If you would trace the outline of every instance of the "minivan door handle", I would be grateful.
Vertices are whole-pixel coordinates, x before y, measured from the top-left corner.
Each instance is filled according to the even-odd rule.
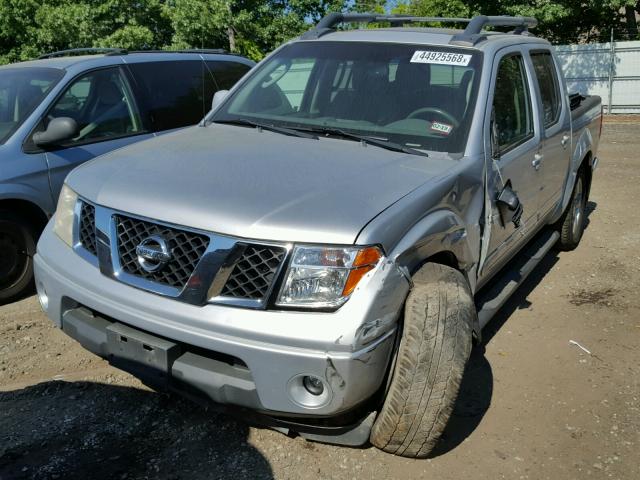
[[[535,170],[539,170],[544,159],[544,155],[540,153],[538,153],[534,156],[534,160],[532,161],[532,165]]]
[[[570,139],[570,137],[568,134],[564,134],[561,141],[562,146],[566,149],[568,143]]]

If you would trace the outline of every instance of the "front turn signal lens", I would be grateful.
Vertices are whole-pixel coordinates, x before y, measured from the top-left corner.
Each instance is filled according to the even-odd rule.
[[[342,293],[343,297],[347,297],[351,295],[362,278],[370,271],[374,268],[382,257],[380,250],[376,247],[370,247],[362,250],[357,254],[353,264],[354,267],[358,267],[350,271]]]

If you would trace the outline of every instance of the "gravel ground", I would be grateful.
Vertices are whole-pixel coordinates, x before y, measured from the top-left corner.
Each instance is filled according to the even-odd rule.
[[[640,281],[640,169],[637,153],[640,148],[640,124],[608,121],[605,127],[600,164],[593,187],[588,228],[580,248],[576,252],[548,255],[529,280],[488,327],[483,345],[475,350],[463,383],[463,390],[445,435],[430,460],[409,460],[389,456],[372,448],[350,449],[307,442],[268,430],[258,429],[175,397],[156,393],[86,351],[49,324],[33,297],[0,308],[0,479],[139,478],[185,479],[234,478],[315,478],[552,479],[640,479],[640,300],[638,296]],[[569,341],[576,341],[593,353],[589,355]]]

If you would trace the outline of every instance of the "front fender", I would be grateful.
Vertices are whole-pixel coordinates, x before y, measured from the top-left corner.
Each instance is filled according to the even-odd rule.
[[[407,269],[411,272],[415,272],[429,257],[446,252],[453,254],[457,260],[458,266],[464,273],[478,261],[469,242],[469,233],[462,219],[453,212],[446,210],[436,210],[418,221],[396,246],[389,256],[401,267]]]

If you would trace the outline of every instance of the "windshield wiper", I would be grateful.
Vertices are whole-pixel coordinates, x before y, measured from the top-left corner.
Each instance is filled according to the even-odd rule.
[[[318,139],[317,135],[294,129],[267,124],[246,119],[238,118],[240,119],[224,120],[215,120],[211,123],[247,126],[270,131],[290,136],[313,139]]]
[[[375,137],[357,134],[345,131],[341,129],[332,127],[314,127],[312,128],[299,128],[302,130],[328,135],[339,136],[345,138],[363,142],[372,145],[392,151],[401,152],[414,155],[429,156],[427,153],[389,140]]]

